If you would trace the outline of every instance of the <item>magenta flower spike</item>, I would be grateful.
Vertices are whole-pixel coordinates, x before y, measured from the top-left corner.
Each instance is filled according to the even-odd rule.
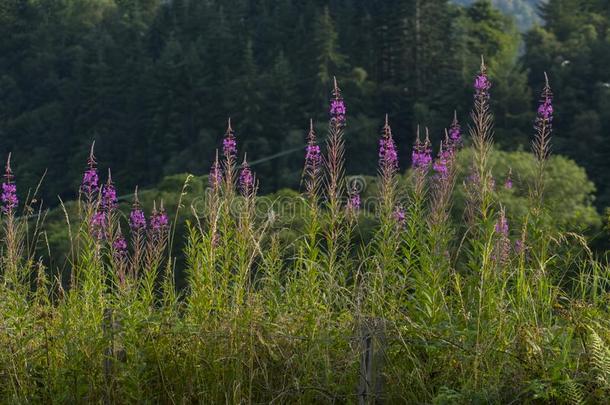
[[[397,207],[396,207],[393,213],[393,217],[397,225],[402,225],[405,223],[406,219],[406,213],[404,209],[400,206],[399,206]]]
[[[316,135],[313,126],[313,120],[310,119],[310,128],[307,137],[307,142],[305,158],[305,169],[311,173],[316,173],[321,164],[322,159],[320,147],[317,143]]]
[[[16,192],[16,185],[14,182],[14,178],[10,164],[11,154],[9,153],[6,164],[5,169],[4,181],[2,184],[1,203],[2,201],[2,212],[6,214],[12,214],[18,205],[18,198]]]
[[[334,84],[332,95],[332,98],[330,104],[330,115],[331,123],[334,123],[339,126],[343,126],[346,121],[346,108],[344,100],[341,94],[341,91],[337,83],[336,76],[333,80]]]
[[[386,113],[382,137],[379,142],[379,164],[381,172],[390,174],[394,172],[398,169],[398,155],[396,147],[388,121],[388,116]]]
[[[126,257],[127,253],[127,243],[125,239],[122,235],[119,235],[115,240],[113,243],[113,248],[115,253],[115,257],[118,259],[123,259]]]
[[[553,101],[553,95],[549,84],[548,77],[545,72],[545,85],[542,91],[540,103],[537,112],[535,123],[536,136],[534,142],[534,150],[539,160],[545,160],[548,156],[550,152],[550,138],[552,130],[553,111],[552,99]]]
[[[95,142],[93,142],[88,159],[88,167],[84,173],[82,182],[81,187],[81,192],[90,200],[94,198],[99,189],[99,179],[97,169],[97,164],[94,153],[94,148]]]
[[[348,197],[347,206],[348,211],[353,212],[355,212],[359,210],[361,206],[361,201],[360,196],[357,191],[352,191]]]
[[[136,186],[134,196],[134,200],[130,214],[129,219],[129,223],[131,232],[134,233],[142,232],[146,229],[147,225],[144,213],[140,206],[138,198],[138,190]]]
[[[234,132],[231,126],[231,120],[229,117],[227,128],[223,142],[223,153],[224,157],[228,160],[232,160],[236,158],[237,152],[237,144]]]
[[[509,232],[509,227],[508,222],[503,209],[500,211],[500,215],[495,225],[495,232],[504,237],[507,237]]]
[[[219,161],[218,150],[216,150],[216,155],[215,160],[210,170],[209,179],[209,184],[211,189],[215,191],[219,189],[222,183],[222,169]]]
[[[454,110],[454,117],[448,132],[449,138],[451,142],[453,148],[456,149],[460,146],[462,142],[461,131],[461,127],[457,119],[457,114]]]
[[[91,231],[91,235],[96,239],[100,240],[104,239],[107,227],[107,220],[106,213],[102,211],[97,211],[92,215],[90,225]]]
[[[244,155],[244,160],[242,164],[240,173],[239,178],[239,186],[243,196],[251,196],[254,190],[255,185],[255,181],[254,176],[248,164],[246,159],[246,155]]]
[[[490,95],[489,91],[491,87],[491,82],[488,77],[486,67],[483,58],[481,58],[481,67],[479,73],[475,78],[474,85],[475,94],[474,92],[475,99],[483,101],[488,99]]]
[[[161,203],[159,211],[154,207],[150,222],[150,226],[152,231],[154,235],[159,235],[167,229],[169,225],[169,221],[162,202]]]
[[[431,151],[430,147],[430,143],[427,128],[426,131],[426,137],[424,142],[422,143],[420,139],[419,132],[419,126],[418,128],[416,141],[412,153],[412,162],[413,168],[417,170],[426,171],[429,167],[432,161]]]
[[[118,201],[115,187],[112,181],[110,169],[108,172],[108,178],[107,183],[103,186],[102,191],[102,199],[101,204],[102,208],[108,212],[116,209],[118,205]]]
[[[438,156],[436,160],[433,165],[433,169],[436,174],[437,178],[442,179],[448,178],[449,170],[449,166],[453,157],[451,146],[447,139],[441,142],[439,151]]]

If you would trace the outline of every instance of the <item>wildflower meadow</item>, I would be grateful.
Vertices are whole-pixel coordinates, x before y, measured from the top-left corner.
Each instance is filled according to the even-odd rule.
[[[474,78],[471,116],[450,116],[440,144],[432,145],[437,136],[421,126],[409,157],[402,154],[395,142],[389,117],[383,117],[378,140],[378,171],[374,191],[364,193],[364,181],[347,173],[344,131],[350,124],[349,107],[336,80],[330,90],[328,133],[318,134],[313,120],[305,131],[301,186],[291,215],[277,203],[258,195],[259,182],[251,156],[240,149],[239,123],[230,120],[196,205],[185,202],[191,190],[187,176],[174,212],[160,200],[147,210],[134,190],[130,210],[121,209],[110,170],[101,170],[103,159],[91,146],[74,211],[60,205],[69,240],[67,272],[57,272],[40,258],[40,250],[49,247],[38,189],[24,194],[12,169],[22,163],[8,157],[2,188],[2,255],[0,281],[0,403],[230,403],[360,403],[486,404],[491,403],[608,403],[610,396],[610,272],[607,261],[592,251],[582,236],[550,226],[555,212],[547,206],[554,115],[551,77],[540,78],[540,97],[527,158],[534,169],[529,182],[522,182],[518,168],[510,168],[504,178],[493,177],[491,163],[494,152],[493,85],[483,61]],[[512,212],[502,198],[520,187],[527,197],[518,212]],[[298,211],[299,224],[277,226]],[[186,285],[176,286],[176,272],[185,273]],[[464,196],[464,204],[455,204],[457,192]],[[460,157],[469,163],[457,165]]]

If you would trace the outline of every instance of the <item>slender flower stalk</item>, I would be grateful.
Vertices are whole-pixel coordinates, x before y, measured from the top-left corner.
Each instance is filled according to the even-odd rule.
[[[391,177],[398,171],[398,156],[395,143],[392,134],[391,128],[388,122],[388,116],[386,113],[382,136],[379,142],[379,166],[382,176],[387,177]]]
[[[381,137],[379,141],[379,173],[381,185],[380,195],[382,203],[381,209],[383,217],[389,218],[395,205],[397,183],[396,176],[399,166],[398,159],[398,155],[391,128],[388,121],[388,116],[386,113],[385,121]]]
[[[433,164],[433,170],[434,170],[436,179],[442,182],[448,178],[451,164],[453,159],[453,153],[452,146],[448,137],[447,137],[441,142],[437,158]]]
[[[415,195],[418,200],[423,201],[423,196],[425,189],[425,185],[426,175],[432,162],[431,147],[428,130],[426,127],[426,136],[424,141],[422,143],[420,136],[420,129],[418,125],[416,135],[416,139],[412,153],[412,165],[414,173],[414,179]]]
[[[348,194],[348,198],[346,206],[347,212],[354,215],[360,210],[361,204],[361,200],[360,195],[354,186],[353,188],[351,188]]]
[[[9,216],[13,216],[14,212],[17,207],[19,202],[16,191],[17,191],[16,186],[14,182],[14,176],[10,164],[11,154],[9,153],[6,164],[5,168],[4,181],[2,184],[2,192],[1,196],[2,208],[1,208],[3,213]]]
[[[245,210],[240,221],[241,226],[245,227],[245,229],[249,229],[253,225],[254,216],[255,200],[257,189],[257,184],[256,179],[247,161],[245,154],[239,176],[239,186],[241,194],[245,200]]]
[[[116,209],[118,205],[118,201],[115,187],[112,181],[111,173],[109,169],[108,174],[108,178],[107,182],[102,189],[102,193],[101,208],[107,212],[111,212]]]
[[[345,184],[344,171],[344,157],[345,149],[343,135],[346,120],[345,105],[341,92],[335,79],[330,102],[331,106],[330,111],[329,133],[327,141],[325,164],[327,170],[326,189],[326,194],[328,209],[328,223],[326,235],[326,245],[328,253],[327,265],[331,280],[344,280],[344,276],[339,273],[340,269],[339,263],[341,250],[345,251],[345,244],[349,235],[345,228],[345,212],[342,208]],[[348,206],[351,197],[348,189]],[[348,214],[355,210],[347,209]]]
[[[93,142],[88,159],[86,171],[84,173],[82,182],[80,190],[85,196],[87,202],[92,203],[97,196],[99,189],[99,178],[97,170],[97,164],[96,159],[94,154],[94,150],[95,142]]]
[[[11,155],[9,152],[5,168],[4,180],[2,184],[2,193],[0,198],[2,205],[1,210],[6,216],[6,220],[4,223],[4,240],[6,244],[6,258],[4,274],[5,280],[11,281],[16,285],[18,281],[18,264],[20,256],[20,231],[16,220],[15,213],[19,201],[16,192],[16,186],[11,166]]]
[[[148,271],[155,270],[160,263],[161,257],[167,243],[169,224],[169,220],[162,202],[162,200],[158,210],[155,202],[154,204],[150,219],[150,225],[148,231],[149,235],[146,256],[146,267]]]
[[[91,218],[90,225],[91,236],[95,239],[99,241],[103,240],[106,234],[108,225],[107,216],[105,212],[100,210],[96,210],[93,214]]]
[[[457,118],[457,113],[458,112],[454,111],[454,116],[453,120],[449,129],[448,135],[452,145],[454,149],[459,148],[462,144],[461,127]]]
[[[489,104],[491,83],[487,74],[487,68],[482,57],[481,62],[480,70],[475,79],[474,84],[474,105],[471,115],[473,124],[470,130],[470,134],[473,141],[474,151],[474,156],[473,167],[476,172],[477,183],[478,189],[468,189],[470,209],[473,214],[478,213],[482,219],[486,220],[490,214],[492,183],[490,179],[491,176],[489,168],[489,157],[492,146],[492,130],[493,118],[489,110]]]
[[[249,198],[253,197],[256,187],[255,182],[255,178],[253,174],[247,161],[246,155],[244,155],[244,159],[242,163],[240,172],[239,177],[239,187],[243,197]]]
[[[394,211],[393,214],[393,218],[395,221],[397,226],[402,227],[405,225],[406,221],[406,213],[403,207],[401,206],[397,206]]]
[[[209,173],[209,185],[213,192],[218,192],[222,183],[223,178],[222,171],[219,160],[219,154],[217,149],[216,151],[216,156]]]
[[[496,235],[496,246],[495,250],[494,257],[500,264],[505,264],[509,261],[510,257],[511,244],[509,237],[509,226],[503,206],[500,211],[499,215],[494,228]]]
[[[134,198],[131,211],[129,217],[129,222],[133,252],[131,259],[131,275],[135,278],[137,275],[141,266],[142,259],[144,252],[144,248],[146,237],[147,224],[144,212],[141,208],[138,196],[138,188],[136,187],[134,194]]]
[[[145,253],[144,257],[143,276],[142,281],[144,302],[146,306],[153,305],[155,285],[159,269],[163,260],[163,255],[166,249],[168,240],[169,220],[164,208],[162,200],[158,210],[155,202],[153,205],[153,209],[151,214]]]
[[[330,118],[332,123],[337,126],[344,126],[346,122],[346,107],[339,88],[335,77],[333,79],[334,87],[330,104]]]
[[[457,137],[451,137],[451,129],[445,132],[445,139],[441,142],[438,155],[433,165],[434,176],[432,180],[431,215],[431,223],[442,228],[442,224],[446,224],[449,218],[449,211],[452,191],[454,187],[456,167],[455,162],[457,151],[460,143],[456,141]],[[453,128],[458,122],[454,119]]]
[[[112,244],[112,257],[114,264],[117,277],[119,282],[119,286],[124,287],[126,280],[126,269],[129,258],[128,255],[128,245],[126,240],[122,234],[120,228],[119,228],[116,236]]]
[[[235,135],[231,125],[231,118],[228,119],[227,127],[223,141],[223,155],[224,157],[223,168],[225,184],[225,190],[228,196],[233,195],[234,185],[235,187],[235,181],[237,161],[237,143]]]
[[[317,201],[318,190],[320,179],[320,174],[322,161],[322,157],[320,147],[317,143],[316,135],[313,126],[313,120],[310,119],[310,127],[307,136],[307,141],[304,172],[305,180],[306,193],[309,198],[311,203],[313,204]]]
[[[210,239],[212,250],[218,246],[220,241],[220,236],[217,227],[218,227],[219,209],[221,198],[220,192],[223,182],[223,177],[222,168],[219,159],[219,153],[217,148],[215,159],[210,170],[209,179],[209,184],[211,192],[207,201],[207,208],[208,222],[210,226]],[[210,253],[212,256],[213,252]],[[202,229],[202,234],[204,233]]]
[[[426,137],[423,143],[420,139],[419,125],[417,129],[417,134],[415,144],[412,153],[412,164],[413,168],[417,171],[423,172],[425,174],[428,170],[432,161],[432,157],[431,152],[429,136],[427,128],[426,129]]]
[[[537,161],[537,173],[532,194],[538,209],[542,206],[542,201],[544,189],[544,172],[550,151],[550,143],[552,130],[553,110],[552,100],[553,96],[549,82],[548,77],[545,72],[545,84],[541,93],[541,100],[537,111],[537,115],[534,126],[535,130],[535,135],[532,146],[533,151]]]
[[[326,164],[328,173],[327,192],[327,197],[329,201],[332,217],[338,217],[339,213],[341,196],[343,192],[344,177],[344,150],[343,129],[345,125],[345,104],[335,78],[331,101],[331,116],[329,126],[329,135],[327,143],[327,151]]]
[[[168,230],[169,222],[168,217],[163,206],[163,202],[161,202],[159,210],[157,212],[156,205],[153,211],[150,222],[150,228],[153,239],[161,237],[164,232]]]

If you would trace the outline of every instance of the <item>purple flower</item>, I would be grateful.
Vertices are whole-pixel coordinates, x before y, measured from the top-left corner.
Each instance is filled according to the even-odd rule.
[[[151,228],[154,233],[158,233],[164,230],[168,227],[169,223],[168,218],[166,214],[164,209],[162,208],[158,211],[154,210],[150,222]]]
[[[549,82],[548,77],[545,72],[545,84],[542,91],[540,104],[538,108],[534,126],[536,133],[533,143],[533,149],[537,159],[540,162],[546,160],[550,153],[550,140],[552,129],[553,111],[552,100],[553,96]],[[541,192],[540,185],[536,185],[536,192],[537,196]]]
[[[142,230],[146,229],[146,221],[144,213],[140,208],[136,207],[131,211],[129,221],[132,232],[142,231]]]
[[[436,160],[433,165],[433,169],[439,179],[444,179],[448,177],[449,173],[449,168],[452,163],[454,156],[454,152],[451,141],[448,137],[443,141],[441,142],[440,149]]]
[[[127,248],[127,243],[124,237],[123,236],[119,236],[113,243],[113,248],[118,252],[126,252]]]
[[[2,210],[5,213],[9,213],[13,211],[17,207],[18,203],[18,198],[16,194],[16,185],[13,183],[2,183],[2,193],[1,197],[3,205]]]
[[[231,122],[229,118],[227,130],[226,129],[225,137],[223,140],[223,154],[226,159],[232,159],[236,157],[237,151],[237,145],[235,136],[231,126]]]
[[[486,73],[484,66],[482,66],[480,73],[476,76],[474,84],[475,94],[475,98],[486,99],[489,97],[489,91],[491,87],[491,83]]]
[[[341,126],[345,123],[346,119],[346,107],[339,88],[337,84],[336,77],[334,80],[334,88],[332,94],[333,98],[331,100],[330,108],[330,112],[331,122],[334,122]]]
[[[101,205],[104,210],[110,211],[116,208],[118,204],[117,196],[116,194],[116,190],[112,182],[109,177],[108,182],[104,186],[102,190],[102,200]]]
[[[93,198],[99,189],[99,179],[96,165],[96,161],[94,153],[94,142],[91,147],[90,154],[88,158],[88,168],[84,173],[82,182],[81,187],[81,192],[85,194],[89,199]]]
[[[143,211],[139,208],[135,208],[129,215],[129,226],[133,232],[134,231],[146,229],[146,218]]]
[[[137,186],[134,195],[134,201],[132,207],[132,211],[130,212],[129,221],[130,229],[132,233],[136,233],[141,232],[145,230],[147,225],[145,215],[140,206],[138,198]]]
[[[114,256],[116,260],[123,260],[127,255],[127,247],[128,247],[127,243],[125,239],[122,235],[119,235],[115,240],[112,245],[114,252]]]
[[[18,198],[16,192],[16,185],[13,181],[13,176],[10,164],[11,155],[9,154],[6,165],[6,168],[4,177],[4,181],[2,184],[2,190],[0,198],[2,203],[2,211],[6,214],[11,214],[18,205]]]
[[[548,120],[552,120],[553,109],[551,97],[546,97],[543,102],[539,105],[538,110],[538,117],[541,119]]]
[[[360,210],[361,202],[360,196],[356,191],[352,191],[348,197],[347,206],[348,211],[353,212]]]
[[[401,207],[396,207],[396,208],[393,213],[393,217],[397,224],[402,225],[406,220],[406,214],[405,210]]]
[[[321,153],[320,148],[318,145],[312,144],[308,144],[306,148],[306,166],[309,167],[316,167],[319,165],[321,158]]]
[[[222,182],[222,172],[220,164],[218,158],[218,150],[216,153],[216,158],[211,168],[209,176],[209,184],[211,189],[215,190],[219,189]]]
[[[315,175],[321,163],[322,159],[321,150],[317,142],[316,135],[313,126],[313,122],[314,121],[310,120],[310,128],[307,137],[307,142],[305,160],[305,169],[310,171],[310,175]]]
[[[423,143],[420,141],[419,132],[412,152],[412,164],[415,170],[427,170],[432,161],[432,157],[428,135]]]
[[[101,211],[96,211],[93,215],[91,219],[90,228],[91,226],[91,232],[93,237],[100,240],[104,238],[107,222],[106,214]]]
[[[247,162],[245,156],[244,159],[239,177],[239,186],[241,191],[244,196],[247,196],[251,194],[254,188],[254,176]]]
[[[491,87],[491,83],[487,75],[487,69],[485,64],[483,58],[481,58],[481,63],[479,72],[476,77],[474,82],[475,98],[479,102],[485,102],[489,97],[489,91]]]
[[[395,143],[392,134],[391,129],[388,123],[388,118],[386,114],[386,119],[383,131],[383,134],[379,142],[379,164],[382,171],[388,170],[389,171],[395,171],[398,167],[398,156]]]
[[[94,166],[88,168],[84,173],[81,187],[81,191],[88,197],[93,197],[97,192],[99,188],[99,180],[97,170]]]
[[[487,76],[484,72],[482,72],[476,77],[474,85],[475,90],[481,92],[490,90],[491,84]]]
[[[515,244],[514,248],[516,253],[519,254],[524,250],[524,243],[521,239],[517,239],[515,242]]]
[[[448,134],[450,140],[453,148],[460,146],[462,141],[461,136],[461,127],[457,119],[457,115],[454,111],[454,118],[452,123],[449,129]]]
[[[539,106],[537,110],[536,127],[538,131],[542,131],[542,127],[546,127],[546,130],[550,132],[551,128],[551,123],[553,119],[553,111],[552,100],[553,96],[552,92],[548,83],[548,79],[545,74],[546,83],[542,91],[541,100]]]
[[[498,220],[495,225],[495,231],[502,236],[507,237],[509,232],[509,227],[507,219],[503,210],[500,213],[500,218],[499,216]]]

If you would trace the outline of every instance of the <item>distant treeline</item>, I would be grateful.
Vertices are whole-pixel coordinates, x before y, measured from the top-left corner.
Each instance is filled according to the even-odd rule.
[[[344,91],[349,118],[345,140],[349,151],[348,172],[374,174],[377,154],[370,146],[387,112],[393,120],[398,148],[406,155],[417,125],[429,126],[435,140],[441,139],[443,126],[450,123],[454,109],[464,122],[471,99],[469,89],[481,55],[485,55],[491,76],[497,145],[506,149],[518,149],[531,140],[533,109],[545,69],[559,95],[555,104],[561,118],[554,123],[557,136],[553,151],[577,158],[598,186],[598,206],[606,206],[609,200],[608,147],[603,138],[610,123],[609,38],[606,0],[552,0],[542,8],[543,28],[534,28],[525,35],[525,53],[518,57],[522,39],[514,21],[483,0],[464,8],[445,0],[334,0],[330,1],[264,0],[163,1],[159,0],[5,0],[0,6],[0,153],[13,152],[24,185],[34,186],[48,167],[44,188],[47,204],[56,205],[58,194],[66,198],[75,196],[89,145],[95,138],[97,154],[113,169],[113,176],[127,193],[136,185],[152,185],[165,175],[187,171],[199,174],[207,172],[229,115],[245,152],[263,161],[256,166],[264,192],[284,187],[299,187],[303,155],[298,153],[265,159],[303,145],[309,117],[323,126],[328,116],[324,112],[332,78],[336,75]]]

